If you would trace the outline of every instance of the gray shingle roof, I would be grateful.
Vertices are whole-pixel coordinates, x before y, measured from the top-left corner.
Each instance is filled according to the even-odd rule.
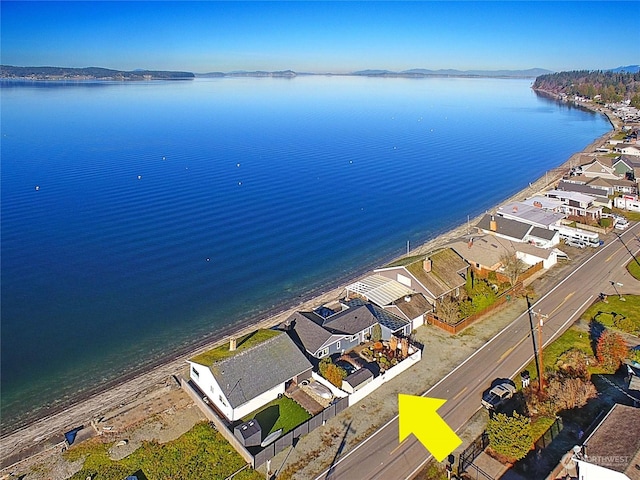
[[[237,407],[278,385],[312,368],[305,356],[284,332],[226,359],[208,365],[220,387],[233,408]]]
[[[529,233],[529,235],[538,238],[550,241],[551,240],[553,239],[556,234],[556,231],[539,227],[534,227]]]
[[[522,241],[532,227],[531,225],[514,220],[509,219],[496,215],[495,219],[497,227],[496,232],[501,235]],[[491,215],[487,214],[478,222],[477,227],[487,232],[490,232]]]
[[[294,312],[284,324],[289,324],[293,327],[288,331],[292,339],[312,355],[326,346],[338,340],[344,336],[340,334],[336,335],[331,333],[320,325],[325,319],[311,312]]]
[[[331,332],[352,335],[356,334],[378,323],[378,321],[372,310],[370,310],[366,305],[363,305],[349,308],[326,319],[322,326]]]
[[[354,298],[343,303],[351,308],[349,308],[350,310],[356,307],[363,306],[368,309],[375,318],[378,323],[387,328],[392,332],[395,332],[401,329],[411,322],[398,316],[374,304],[362,300],[358,298]]]

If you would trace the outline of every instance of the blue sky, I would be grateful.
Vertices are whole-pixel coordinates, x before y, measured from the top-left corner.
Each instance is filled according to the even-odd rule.
[[[638,2],[604,2],[586,1],[552,2],[395,1],[325,2],[251,2],[247,1],[155,2],[39,2],[2,0],[1,5],[1,62],[8,65],[29,66],[103,67],[127,70],[139,68],[193,71],[199,73],[215,71],[291,69],[300,72],[346,72],[365,69],[403,70],[413,68],[442,69],[524,69],[538,67],[552,70],[601,69],[639,63],[637,46],[637,22],[624,20],[638,17]]]

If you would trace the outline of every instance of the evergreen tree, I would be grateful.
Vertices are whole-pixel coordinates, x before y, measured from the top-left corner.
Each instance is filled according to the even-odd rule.
[[[515,460],[519,460],[525,457],[528,452],[531,448],[533,443],[531,431],[530,419],[526,416],[513,412],[512,417],[502,413],[494,414],[490,420],[487,429],[491,448],[496,452],[509,458]]]

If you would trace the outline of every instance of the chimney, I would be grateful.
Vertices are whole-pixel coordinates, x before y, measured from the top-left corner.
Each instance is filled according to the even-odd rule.
[[[236,349],[237,343],[236,345],[237,340],[235,338],[231,338],[230,341],[229,347],[229,351],[235,351]]]
[[[427,273],[431,272],[432,268],[432,262],[430,258],[425,258],[425,259],[423,262],[423,267],[426,273]]]
[[[497,221],[496,223],[495,218],[492,214],[490,222],[490,229],[492,232],[496,232],[497,230]]]

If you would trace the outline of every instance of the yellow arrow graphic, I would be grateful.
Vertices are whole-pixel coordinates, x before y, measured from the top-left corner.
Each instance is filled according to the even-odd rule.
[[[436,411],[447,401],[442,399],[399,394],[399,441],[401,442],[412,433],[434,457],[437,461],[441,462],[463,442]]]

